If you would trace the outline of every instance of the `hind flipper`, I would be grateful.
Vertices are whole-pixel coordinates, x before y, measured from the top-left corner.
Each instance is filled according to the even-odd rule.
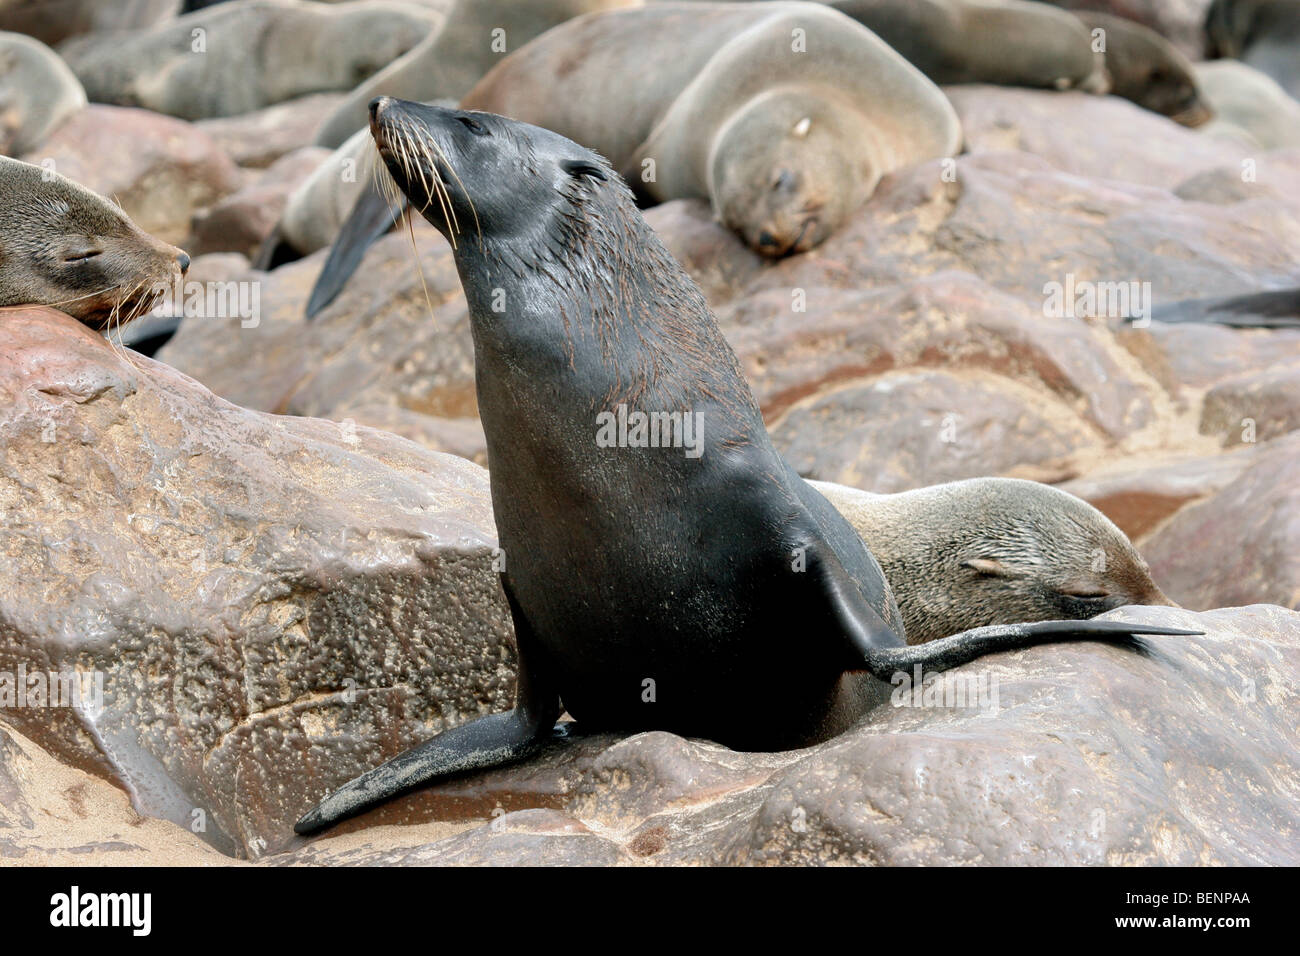
[[[1162,626],[1091,620],[1067,620],[981,627],[919,645],[905,645],[903,636],[890,629],[876,610],[864,599],[854,580],[849,577],[832,551],[825,550],[808,566],[829,604],[846,644],[846,670],[865,670],[886,683],[897,673],[909,671],[916,665],[935,671],[952,668],[991,653],[1068,640],[1100,640],[1125,642],[1138,635],[1192,636],[1203,632]]]
[[[395,225],[406,207],[406,199],[392,206],[372,181],[361,194],[331,247],[321,272],[311,292],[306,309],[306,318],[311,319],[333,301],[359,266],[367,249]]]
[[[510,763],[527,757],[553,736],[561,709],[557,689],[539,660],[526,625],[511,599],[519,656],[515,706],[511,711],[478,718],[443,732],[343,785],[301,818],[293,828],[299,834],[311,834],[418,787],[465,772]]]

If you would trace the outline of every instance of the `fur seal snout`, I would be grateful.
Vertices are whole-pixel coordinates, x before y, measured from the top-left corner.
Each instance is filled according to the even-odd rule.
[[[603,158],[554,132],[492,115],[382,99],[371,105],[371,126],[392,180],[422,215],[451,241],[470,313],[480,414],[487,440],[494,516],[506,563],[501,579],[514,624],[520,666],[514,709],[457,725],[338,789],[297,823],[296,832],[309,833],[432,780],[524,758],[548,738],[562,709],[591,730],[666,730],[751,750],[786,750],[828,738],[850,727],[877,697],[871,680],[889,681],[902,670],[952,668],[985,654],[1066,639],[1128,640],[1135,634],[1187,634],[1176,629],[1098,621],[1054,621],[977,629],[908,647],[901,615],[878,563],[851,525],[776,452],[737,360],[699,290],[641,216],[626,183]],[[661,440],[601,441],[601,417],[615,411],[659,416]],[[784,706],[773,707],[766,689],[778,689]]]
[[[115,204],[47,169],[0,156],[0,189],[6,200],[0,207],[0,306],[32,304],[54,306],[96,330],[123,325],[146,312],[189,268],[188,254],[143,232]]]

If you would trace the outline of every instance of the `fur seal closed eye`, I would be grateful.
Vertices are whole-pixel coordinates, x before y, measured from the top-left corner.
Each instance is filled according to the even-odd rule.
[[[190,259],[184,252],[143,232],[115,205],[87,189],[43,167],[0,157],[0,284],[0,306],[36,304],[54,306],[98,331],[123,325],[143,313],[187,270]]]
[[[1095,507],[1064,491],[1037,482],[1006,478],[975,478],[890,494],[875,494],[824,482],[811,482],[854,526],[879,562],[900,608],[909,644],[922,643],[981,626],[1058,618],[1087,619],[1125,605],[1167,605],[1172,604],[1151,578],[1148,565],[1123,532]]]
[[[643,219],[627,186],[603,158],[553,132],[491,115],[384,99],[372,103],[372,133],[387,170],[415,208],[451,241],[471,318],[479,409],[487,440],[493,509],[506,566],[501,578],[514,623],[520,665],[514,709],[454,727],[341,787],[297,823],[298,833],[312,832],[431,780],[523,758],[549,736],[563,706],[583,727],[623,731],[660,729],[754,750],[784,749],[824,739],[848,727],[868,707],[873,679],[888,681],[900,670],[950,668],[988,653],[1068,638],[1126,639],[1137,633],[1188,633],[1165,628],[1092,621],[1051,622],[982,629],[907,647],[901,617],[878,564],[849,523],[775,452],[749,387],[702,294]]]
[[[955,111],[938,87],[870,31],[834,10],[816,3],[677,3],[588,14],[553,28],[500,61],[461,101],[462,108],[493,112],[552,130],[606,155],[648,203],[695,197],[710,201],[718,218],[756,251],[771,257],[804,252],[819,245],[872,195],[881,176],[910,164],[957,153],[962,133]],[[387,218],[383,198],[362,193],[324,267],[307,314],[312,315],[330,301]]]

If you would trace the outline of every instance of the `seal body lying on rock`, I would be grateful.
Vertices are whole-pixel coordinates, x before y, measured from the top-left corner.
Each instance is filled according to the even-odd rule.
[[[187,254],[141,231],[115,204],[43,167],[0,157],[0,273],[0,306],[32,304],[54,306],[94,328],[104,330],[144,313],[189,267]]]
[[[1052,622],[977,630],[909,648],[899,612],[878,564],[848,522],[776,453],[740,368],[699,291],[642,218],[626,185],[602,158],[553,132],[487,115],[385,99],[372,103],[372,130],[384,164],[417,210],[452,240],[472,322],[479,408],[487,440],[494,514],[506,564],[502,580],[514,622],[520,662],[515,709],[456,726],[342,787],[297,823],[298,832],[310,832],[431,779],[523,757],[548,736],[562,706],[584,727],[630,731],[661,729],[755,750],[784,749],[824,739],[848,727],[869,706],[872,678],[888,681],[901,669],[951,667],[990,652],[1070,637],[1126,638],[1135,633],[1186,633],[1104,622]]]
[[[1095,507],[1071,494],[1038,482],[1006,478],[978,478],[946,483],[893,494],[874,494],[823,482],[810,482],[853,524],[881,566],[903,617],[908,644],[922,643],[981,626],[1058,618],[1088,619],[1123,605],[1171,605],[1151,577],[1148,565],[1123,532]]]
[[[0,32],[0,154],[17,156],[36,148],[63,121],[86,105],[86,97],[80,83],[72,72],[54,52],[35,39],[18,34]]]

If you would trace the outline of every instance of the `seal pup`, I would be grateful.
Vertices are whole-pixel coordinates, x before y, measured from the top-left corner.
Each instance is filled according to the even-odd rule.
[[[0,305],[48,305],[59,309],[98,331],[109,331],[146,312],[189,269],[189,255],[144,233],[115,205],[87,189],[47,169],[0,156],[0,192],[6,199],[0,206]]]
[[[953,667],[992,652],[1068,638],[1131,639],[1133,634],[1188,632],[1113,622],[1050,622],[981,629],[907,647],[901,616],[878,564],[849,523],[776,453],[748,386],[701,293],[640,215],[630,189],[602,157],[551,131],[494,116],[381,98],[372,104],[372,133],[386,169],[417,210],[450,240],[471,316],[479,407],[487,441],[493,509],[506,566],[501,579],[514,624],[520,666],[514,709],[455,726],[338,789],[296,823],[307,834],[434,779],[523,758],[549,737],[562,706],[584,727],[624,731],[660,729],[753,750],[785,749],[828,738],[851,725],[869,707],[875,680],[889,681],[900,669]],[[765,694],[779,686],[783,706],[772,706]],[[651,412],[657,416],[653,437],[644,425]]]
[[[837,0],[828,4],[870,29],[939,85],[970,83],[1107,92],[1103,64],[1092,48],[1090,35],[1076,16],[1043,4],[1024,0],[998,0],[994,2],[971,0]]]
[[[940,89],[872,32],[831,8],[814,3],[676,3],[584,15],[553,28],[500,61],[462,100],[461,107],[501,114],[555,131],[609,157],[647,205],[683,197],[709,200],[718,218],[758,252],[772,258],[809,251],[833,233],[870,197],[882,175],[904,166],[958,152],[962,133],[955,111]],[[347,281],[347,264],[358,262],[382,220],[384,199],[373,191],[363,193],[320,274],[311,302],[321,309]],[[648,72],[630,65],[654,63]]]
[[[1237,59],[1271,77],[1294,98],[1300,100],[1300,0],[1214,0],[1207,10],[1205,22],[1207,60],[1222,57]]]
[[[810,481],[852,524],[880,564],[903,617],[908,644],[922,643],[982,626],[1054,619],[1087,619],[1124,605],[1172,605],[1150,576],[1149,566],[1122,531],[1094,506],[1059,489],[1033,481],[1005,478],[975,478],[890,494],[875,494],[830,483]]]
[[[63,61],[49,48],[35,39],[14,33],[0,33],[0,154],[17,156],[36,148],[61,123],[86,105],[87,99],[81,84]]]

